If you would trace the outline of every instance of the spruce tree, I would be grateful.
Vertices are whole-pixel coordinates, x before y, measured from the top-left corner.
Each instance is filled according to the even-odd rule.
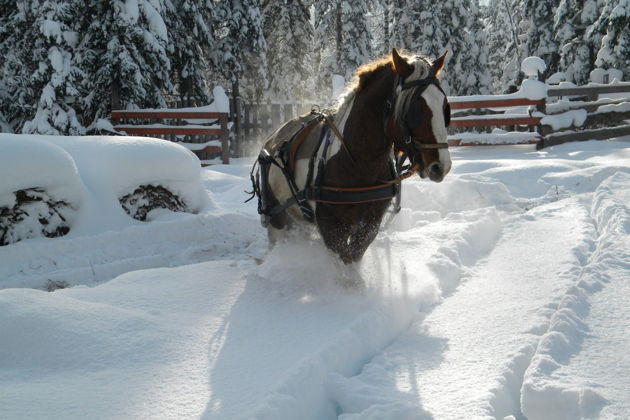
[[[556,2],[551,0],[526,0],[524,6],[527,14],[528,28],[526,34],[526,41],[524,46],[525,56],[537,56],[544,60],[547,66],[545,76],[557,72],[560,59],[560,55],[558,52],[558,46],[553,34],[553,24],[552,17],[555,12],[555,6]]]
[[[341,74],[345,76],[346,80],[350,80],[358,67],[373,58],[371,30],[368,26],[368,3],[364,0],[347,0],[342,3],[340,19],[342,23],[342,36],[339,44],[337,48],[337,59],[341,67],[346,72]]]
[[[407,49],[434,58],[449,50],[449,55],[442,78],[445,90],[451,95],[462,95],[479,93],[488,91],[489,78],[484,64],[487,60],[480,46],[483,42],[481,27],[481,20],[476,1],[468,0],[447,0],[437,3],[424,0],[407,4],[394,2],[392,36],[399,43],[405,45]]]
[[[124,3],[116,0],[105,0],[87,3],[85,34],[78,48],[77,59],[78,64],[85,73],[89,74],[85,86],[90,93],[84,99],[85,112],[94,118],[107,118],[113,106],[125,109],[167,107],[166,94],[172,91],[170,76],[170,62],[166,50],[168,35],[167,27],[162,17],[164,6],[162,2],[157,0],[131,0]]]
[[[72,106],[75,102],[79,105],[78,101],[81,95],[80,88],[83,77],[81,70],[76,66],[73,51],[78,43],[79,25],[83,2],[62,0],[46,0],[39,3],[32,2],[32,10],[36,16],[31,30],[34,35],[32,39],[33,43],[29,45],[35,66],[27,70],[31,72],[29,80],[35,96],[37,106],[35,114],[31,120],[25,122],[21,132],[58,135],[80,135],[85,131]]]
[[[491,91],[495,93],[500,93],[508,91],[510,85],[513,85],[519,71],[521,59],[517,35],[515,30],[514,19],[510,5],[506,0],[490,0],[489,4],[482,8],[486,39],[485,48],[488,53],[488,72],[491,77]]]
[[[273,98],[285,100],[294,99],[312,98],[314,86],[314,71],[311,51],[314,37],[314,32],[310,19],[309,10],[301,0],[294,0],[278,1],[274,0],[264,3],[264,25],[265,37],[268,42],[267,60],[269,68],[269,78],[270,82],[268,94]]]
[[[321,53],[319,69],[319,73],[327,75],[334,74],[342,75],[347,81],[351,79],[357,67],[374,58],[371,31],[368,25],[368,10],[370,3],[365,1],[357,0],[323,0],[315,3],[315,29]],[[328,77],[323,83],[329,84]]]
[[[594,46],[586,37],[587,28],[595,21],[597,8],[595,0],[561,0],[555,13],[554,24],[555,39],[560,49],[560,55],[559,70],[565,72],[567,79],[579,84],[584,84],[588,82],[590,72],[594,67],[595,56],[596,52]]]
[[[242,80],[243,89],[248,96],[259,98],[268,85],[268,78],[266,58],[267,43],[264,36],[262,14],[258,0],[223,0],[215,3],[213,10],[213,20],[217,34],[216,64],[226,79],[232,83]]]
[[[31,2],[27,0],[14,1],[8,0],[2,0],[0,11],[2,18],[2,24],[0,28],[0,53],[3,58],[1,67],[0,84],[0,90],[4,92],[4,98],[0,97],[0,110],[4,115],[4,119],[11,127],[13,132],[19,132],[25,122],[34,116],[36,103],[35,97],[36,93],[30,84],[30,76],[36,64],[30,52],[31,45],[35,42],[36,37],[33,31],[37,8],[33,9]]]
[[[620,70],[624,73],[624,77],[630,76],[630,0],[617,0],[606,3],[598,20],[593,26],[600,29],[601,33],[605,27],[605,34],[601,41],[601,45],[597,54],[596,65],[605,68],[614,68]]]
[[[215,44],[211,23],[213,2],[204,0],[173,0],[166,4],[165,18],[169,34],[168,53],[171,63],[172,79],[178,83],[178,93],[183,101],[195,98],[207,103],[211,101],[211,93],[207,81],[206,72],[215,65],[212,62]]]

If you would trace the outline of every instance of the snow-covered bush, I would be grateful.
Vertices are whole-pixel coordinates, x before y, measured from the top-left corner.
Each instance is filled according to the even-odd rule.
[[[47,192],[39,188],[33,188],[15,191],[15,203],[12,207],[4,206],[0,207],[0,246],[11,244],[24,239],[43,236],[51,238],[66,235],[70,229],[69,222],[75,210],[69,204],[63,201],[57,201],[50,197]]]
[[[71,157],[59,147],[36,140],[29,136],[21,136],[9,134],[0,134],[0,245],[5,245],[30,238],[62,236],[68,233],[82,203],[82,189],[76,167]]]
[[[209,199],[201,181],[201,168],[198,158],[186,148],[162,139],[119,136],[84,136],[80,137],[7,134],[0,134],[0,244],[4,245],[28,238],[61,236],[78,226],[79,234],[94,233],[94,228],[114,230],[124,228],[136,222],[129,218],[143,221],[151,219],[150,212],[155,209],[195,213],[207,207]]]
[[[201,168],[198,158],[186,148],[168,141],[153,138],[118,136],[94,136],[74,137],[40,136],[43,140],[55,144],[69,153],[75,161],[82,179],[90,193],[94,195],[100,208],[124,217],[130,216],[138,220],[145,220],[148,212],[156,208],[162,208],[174,211],[197,212],[206,204],[207,195],[200,181]]]
[[[177,212],[186,211],[187,207],[185,203],[170,191],[162,186],[144,185],[138,187],[135,191],[120,198],[120,202],[125,212],[136,220],[145,221],[149,212],[156,209],[165,209]]]

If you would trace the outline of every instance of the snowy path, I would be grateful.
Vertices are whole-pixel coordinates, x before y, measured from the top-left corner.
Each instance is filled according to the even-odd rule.
[[[350,389],[340,402],[348,418],[401,418],[399,413],[410,412],[420,404],[428,418],[448,419],[493,417],[498,419],[508,415],[519,415],[520,382],[541,330],[545,328],[555,298],[571,284],[571,272],[581,264],[575,254],[589,226],[585,212],[576,204],[563,202],[544,206],[514,221],[486,260],[474,267],[457,291],[423,319],[417,322],[380,356],[367,365],[360,376],[340,381],[340,387]],[[352,390],[365,394],[365,387],[374,395],[383,395],[383,387],[401,391],[391,401],[365,406],[356,402],[359,398]]]
[[[207,171],[204,180],[220,212],[164,221],[155,232],[138,230],[141,240],[155,236],[156,255],[164,255],[162,266],[213,258],[203,263],[130,272],[92,287],[79,286],[49,293],[30,289],[0,289],[0,418],[19,419],[61,418],[346,419],[408,419],[513,418],[522,419],[624,418],[630,414],[630,342],[626,333],[630,268],[630,150],[624,142],[592,143],[561,147],[539,153],[520,148],[459,149],[455,154],[456,171],[440,186],[413,179],[406,183],[402,212],[379,235],[359,268],[366,289],[346,289],[339,284],[339,270],[321,244],[296,240],[276,247],[259,266],[253,260],[266,251],[253,209],[242,205],[242,192],[247,186],[247,164],[224,166]],[[111,264],[125,248],[143,259],[150,248],[134,250],[133,232],[127,231],[111,241]],[[83,258],[78,245],[89,238],[67,242],[78,254],[58,260],[72,270],[73,261]],[[29,267],[28,276],[45,276],[45,269]],[[93,256],[108,265],[107,253]],[[180,251],[188,235],[190,251]],[[83,284],[94,285],[89,276]]]

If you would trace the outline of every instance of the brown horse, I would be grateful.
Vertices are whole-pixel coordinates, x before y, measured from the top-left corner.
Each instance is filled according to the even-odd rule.
[[[252,181],[259,200],[259,211],[267,228],[271,246],[296,223],[315,222],[326,246],[338,255],[345,264],[359,261],[377,234],[384,215],[391,201],[399,192],[401,180],[414,172],[435,182],[441,182],[451,168],[446,129],[450,120],[450,106],[437,78],[443,67],[447,52],[433,62],[421,56],[403,57],[394,49],[391,56],[360,67],[357,71],[354,84],[337,109],[329,113],[314,112],[290,121],[276,131],[266,142],[258,159],[259,172],[252,171]],[[404,159],[410,160],[406,174],[400,175]],[[392,162],[395,155],[397,159],[396,171]]]

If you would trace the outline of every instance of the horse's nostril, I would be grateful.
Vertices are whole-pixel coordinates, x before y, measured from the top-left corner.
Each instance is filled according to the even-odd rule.
[[[439,163],[435,163],[431,165],[430,165],[429,169],[431,173],[435,174],[439,174],[442,172],[442,168],[440,164]]]

